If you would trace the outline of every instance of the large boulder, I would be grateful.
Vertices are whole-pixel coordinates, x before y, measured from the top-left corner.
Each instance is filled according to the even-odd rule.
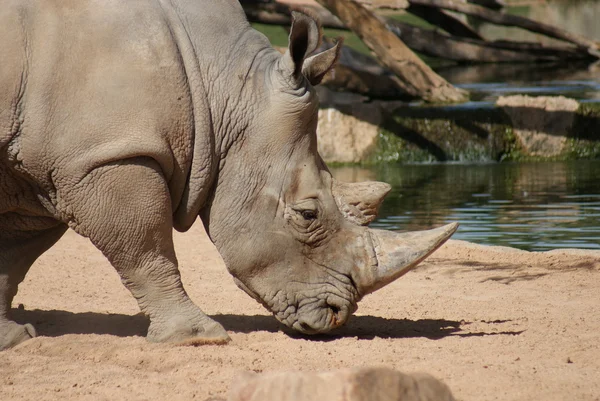
[[[227,401],[387,401],[453,401],[454,397],[446,385],[432,376],[422,373],[406,374],[387,368],[366,367],[326,372],[272,372],[260,374],[252,373],[244,373],[235,380],[228,397]]]
[[[574,122],[579,105],[577,101],[562,96],[554,97],[534,97],[518,95],[499,98],[496,105],[503,108],[512,121],[513,131],[519,141],[522,148],[529,156],[551,157],[560,155],[564,150],[568,135]]]
[[[318,116],[318,126],[317,131],[319,153],[327,163],[353,163],[364,161],[375,148],[377,144],[379,128],[383,121],[381,107],[377,102],[365,103],[366,98],[359,95],[347,93],[336,93],[323,88],[319,88],[319,95],[321,106]]]

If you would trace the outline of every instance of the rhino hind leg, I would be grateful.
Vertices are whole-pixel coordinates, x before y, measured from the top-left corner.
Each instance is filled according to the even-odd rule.
[[[109,260],[121,277],[123,283],[137,300],[141,311],[151,320],[147,336],[148,341],[187,344],[225,343],[231,340],[224,328],[205,314],[189,298],[182,284],[175,254],[172,237],[172,213],[170,196],[166,182],[158,165],[150,158],[136,158],[113,163],[97,168],[75,187],[63,188],[62,201],[72,212],[73,220],[69,223],[75,231],[89,238],[92,242]]]
[[[63,225],[56,226],[45,230],[30,233],[26,238],[8,239],[0,239],[0,350],[8,349],[36,336],[36,331],[31,324],[18,324],[11,319],[10,312],[12,301],[17,292],[18,286],[24,279],[30,267],[40,255],[53,245],[64,233],[67,227]]]

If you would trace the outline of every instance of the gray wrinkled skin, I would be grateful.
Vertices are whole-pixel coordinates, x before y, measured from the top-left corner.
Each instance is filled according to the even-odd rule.
[[[311,56],[321,35],[313,18],[295,12],[288,52],[283,56],[273,49],[265,37],[250,27],[237,0],[63,0],[31,1],[7,0],[0,9],[0,272],[0,349],[9,348],[36,335],[32,324],[20,325],[10,319],[11,302],[32,263],[59,239],[68,227],[87,237],[107,257],[150,320],[148,340],[188,343],[221,343],[230,340],[224,329],[193,304],[182,287],[172,241],[172,229],[187,230],[199,215],[237,284],[273,312],[280,321],[304,333],[325,332],[346,322],[361,297],[400,276],[443,243],[457,227],[451,226],[408,237],[383,236],[367,228],[390,187],[383,183],[336,184],[318,154],[316,145],[317,99],[313,87],[333,67],[339,47]]]

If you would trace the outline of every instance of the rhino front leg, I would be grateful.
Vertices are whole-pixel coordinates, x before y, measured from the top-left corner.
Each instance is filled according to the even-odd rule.
[[[96,247],[102,251],[121,276],[122,281],[137,300],[141,310],[150,320],[147,338],[151,342],[200,343],[224,343],[230,340],[224,328],[201,311],[189,298],[182,285],[172,240],[172,212],[169,191],[161,171],[152,159],[138,158],[113,163],[96,169],[74,187],[63,189],[63,204],[72,212],[69,224],[79,233],[90,238]]]
[[[13,321],[10,316],[10,312],[12,301],[18,290],[18,286],[24,279],[30,267],[40,255],[53,245],[63,235],[67,228],[64,224],[60,224],[55,227],[40,231],[26,232],[20,231],[12,233],[3,231],[0,241],[0,350],[7,349],[36,336],[36,332],[33,326],[29,323],[21,325]],[[18,219],[23,222],[33,218],[24,217]]]

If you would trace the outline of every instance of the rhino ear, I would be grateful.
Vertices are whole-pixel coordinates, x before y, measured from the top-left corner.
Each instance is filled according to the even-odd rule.
[[[333,68],[339,57],[343,42],[343,38],[340,37],[332,48],[312,56],[305,60],[303,67],[302,72],[310,82],[313,85],[318,85],[329,71]]]
[[[292,11],[292,24],[289,37],[289,43],[288,48],[284,56],[287,67],[294,79],[297,80],[301,78],[304,62],[307,56],[313,52],[319,47],[321,38],[321,30],[317,19],[302,11]]]

